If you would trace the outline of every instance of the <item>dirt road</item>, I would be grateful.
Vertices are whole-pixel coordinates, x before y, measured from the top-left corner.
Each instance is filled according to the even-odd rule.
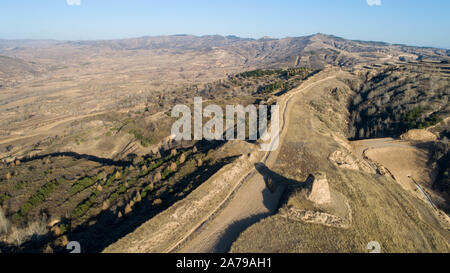
[[[170,251],[193,253],[200,252],[227,252],[231,245],[246,228],[260,220],[276,212],[283,189],[279,186],[275,192],[271,192],[266,186],[263,176],[254,169],[240,184],[237,189],[223,205],[218,208],[213,214],[194,231],[172,248]],[[301,94],[320,83],[335,78],[335,76],[331,76],[323,79],[312,79],[279,99],[279,103],[281,113],[278,139],[274,138],[270,144],[273,147],[279,139],[281,145],[283,139],[288,129],[286,125],[289,121],[289,113],[290,103],[293,97]],[[278,149],[266,153],[263,158],[262,163],[264,163],[270,168],[278,155]]]

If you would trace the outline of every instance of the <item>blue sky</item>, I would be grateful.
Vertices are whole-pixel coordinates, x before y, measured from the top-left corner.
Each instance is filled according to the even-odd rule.
[[[186,34],[203,35],[208,34],[235,35],[243,37],[259,38],[265,36],[280,38],[288,36],[302,36],[319,32],[351,39],[372,40],[423,46],[450,48],[450,1],[445,0],[296,0],[180,0],[14,0],[0,0],[0,39],[53,39],[66,40],[109,39],[174,34]]]

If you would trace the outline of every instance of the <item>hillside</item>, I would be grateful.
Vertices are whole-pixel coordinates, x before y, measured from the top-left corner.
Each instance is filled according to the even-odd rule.
[[[449,252],[449,212],[448,139],[450,110],[448,100],[450,93],[448,50],[395,45],[379,42],[353,41],[329,35],[318,34],[303,37],[248,39],[231,36],[201,36],[181,35],[98,41],[0,41],[0,223],[0,250],[11,252],[63,252],[69,240],[79,241],[86,252],[365,252],[368,241],[378,241],[386,252]],[[175,119],[170,117],[171,109],[181,103],[192,107],[194,96],[202,96],[205,105],[278,105],[280,109],[280,147],[273,152],[261,152],[258,148],[259,141],[172,141],[170,129]]]
[[[444,213],[435,211],[416,190],[406,190],[400,180],[410,174],[398,174],[391,164],[403,160],[402,170],[407,170],[409,166],[422,172],[432,167],[427,161],[419,163],[419,157],[414,154],[405,152],[415,149],[423,152],[420,143],[396,142],[381,141],[376,145],[360,144],[346,140],[353,130],[351,120],[351,109],[347,109],[356,93],[348,83],[365,83],[353,75],[339,71],[334,78],[298,98],[295,102],[289,115],[292,117],[276,163],[268,166],[273,176],[281,175],[290,181],[282,183],[287,189],[280,201],[279,210],[272,216],[266,218],[246,229],[231,246],[230,252],[366,252],[366,246],[371,241],[379,241],[383,252],[448,252],[449,248],[448,217],[440,218]],[[310,186],[322,176],[329,190],[330,198],[323,204],[312,199]],[[375,161],[387,156],[394,156],[393,152],[398,155],[394,162],[391,157],[384,166]],[[379,156],[360,152],[371,147]],[[429,183],[428,179],[414,176],[420,183]],[[426,192],[434,191],[428,184]]]

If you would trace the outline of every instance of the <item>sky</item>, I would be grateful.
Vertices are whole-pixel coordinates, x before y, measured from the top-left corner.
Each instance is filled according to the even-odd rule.
[[[114,39],[149,36],[180,34],[207,35],[214,34],[256,38],[267,36],[279,38],[308,35],[318,33],[330,34],[349,39],[380,41],[420,46],[430,46],[450,49],[450,0],[274,0],[270,1],[266,0],[0,0],[0,39],[43,39],[76,40]]]

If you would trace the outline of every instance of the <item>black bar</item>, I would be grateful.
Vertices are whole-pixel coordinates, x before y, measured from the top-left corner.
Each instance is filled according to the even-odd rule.
[[[331,270],[330,272],[335,272],[340,269],[345,270],[355,270],[362,272],[369,270],[379,270],[383,272],[392,265],[400,266],[403,272],[410,268],[415,268],[417,264],[426,263],[429,268],[440,265],[444,266],[448,263],[449,253],[445,254],[0,254],[0,263],[3,269],[8,268],[7,264],[11,265],[16,271],[22,267],[26,269],[36,266],[45,270],[58,269],[59,272],[69,270],[73,272],[91,272],[95,269],[102,273],[110,271],[128,273],[143,272],[147,273],[156,272],[270,272],[301,272]],[[139,271],[135,271],[136,267],[140,267]]]

